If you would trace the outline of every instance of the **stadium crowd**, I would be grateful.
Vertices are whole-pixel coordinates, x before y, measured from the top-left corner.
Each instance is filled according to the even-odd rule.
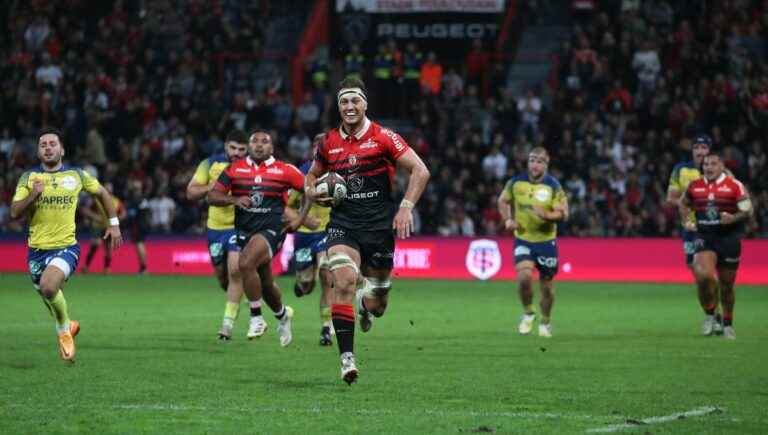
[[[678,230],[677,208],[665,203],[666,186],[674,163],[690,158],[690,135],[707,132],[724,151],[729,169],[751,189],[757,215],[749,226],[749,237],[768,237],[768,2],[741,0],[707,2],[707,9],[687,1],[593,1],[594,7],[579,11],[569,37],[557,54],[557,66],[549,81],[516,96],[506,84],[507,60],[496,57],[478,40],[462,59],[444,59],[411,43],[401,48],[391,41],[375,53],[349,53],[340,60],[344,72],[362,74],[373,92],[371,118],[405,118],[412,124],[406,138],[430,167],[434,177],[416,211],[420,234],[460,235],[499,234],[501,224],[495,201],[507,178],[524,171],[529,148],[543,144],[554,156],[549,169],[566,188],[572,209],[570,220],[561,227],[561,234],[580,236],[674,236]],[[0,46],[0,73],[3,79],[0,109],[0,231],[22,231],[21,223],[9,221],[8,209],[15,185],[22,171],[35,163],[36,132],[43,125],[55,125],[64,130],[69,162],[82,165],[112,184],[116,196],[126,198],[129,186],[138,185],[150,204],[152,229],[157,232],[202,233],[205,208],[184,198],[184,189],[198,161],[222,148],[222,139],[231,128],[273,128],[279,150],[289,160],[307,156],[312,134],[335,125],[333,87],[321,62],[308,65],[308,94],[294,107],[284,86],[256,86],[256,79],[247,74],[222,75],[216,69],[218,56],[229,52],[259,54],[267,12],[246,2],[188,0],[147,2],[148,11],[138,7],[139,2],[116,2],[94,16],[81,0],[59,2],[32,1],[7,14],[8,30]],[[375,98],[387,96],[384,106]]]

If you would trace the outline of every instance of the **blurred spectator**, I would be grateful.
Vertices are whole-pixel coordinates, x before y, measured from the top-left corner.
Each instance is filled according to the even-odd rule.
[[[150,223],[153,230],[160,231],[166,233],[170,233],[176,206],[175,202],[169,197],[166,189],[161,188],[157,196],[149,200],[149,207],[151,214],[151,218]]]
[[[424,93],[428,95],[438,95],[441,89],[443,76],[443,66],[438,62],[436,54],[433,52],[429,52],[426,59],[421,68],[421,86]]]
[[[534,94],[533,90],[529,89],[524,96],[519,98],[517,104],[517,109],[520,114],[522,123],[521,126],[521,132],[532,138],[538,136],[540,115],[542,108],[542,102],[540,98]]]

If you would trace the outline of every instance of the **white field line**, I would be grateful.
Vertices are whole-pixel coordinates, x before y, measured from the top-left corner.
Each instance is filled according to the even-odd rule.
[[[697,417],[710,414],[723,409],[713,406],[706,406],[683,412],[662,416],[654,416],[639,420],[636,421],[639,423],[628,423],[616,424],[599,428],[588,429],[586,433],[609,433],[621,431],[627,429],[637,429],[645,425],[650,425],[664,423],[680,419],[691,417]]]
[[[519,411],[478,411],[474,410],[460,411],[429,409],[414,410],[410,413],[440,416],[524,418],[533,419],[551,419],[594,420],[616,419],[624,417],[614,415],[610,416],[599,416],[580,414],[548,413],[539,413]],[[249,411],[280,413],[348,413],[366,415],[403,415],[403,410],[373,409],[341,410],[333,408],[312,407],[308,408],[248,408]],[[191,406],[168,404],[127,404],[111,406],[112,409],[135,410],[184,411],[212,411],[212,409],[202,406]],[[239,409],[228,407],[229,410],[238,411],[247,409]]]
[[[496,417],[516,419],[549,420],[556,420],[560,419],[590,421],[624,419],[625,417],[616,415],[604,416],[597,415],[544,412],[506,411],[490,411],[474,410],[458,411],[434,409],[417,409],[410,411],[383,409],[367,409],[343,410],[332,408],[311,407],[307,408],[290,408],[278,407],[258,408],[230,407],[225,410],[237,412],[251,412],[256,411],[266,413],[302,413],[309,414],[332,413],[367,415],[401,415],[405,414],[424,415],[443,417]],[[106,407],[119,410],[154,411],[185,412],[190,411],[208,412],[213,411],[221,411],[221,409],[215,409],[204,406],[192,406],[168,403],[156,403],[154,404],[121,404]],[[28,404],[8,404],[4,406],[12,408],[28,408]],[[70,408],[79,408],[79,405],[70,404],[63,407]]]

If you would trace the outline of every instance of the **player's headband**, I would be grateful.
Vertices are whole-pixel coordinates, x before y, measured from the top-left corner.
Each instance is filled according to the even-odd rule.
[[[344,88],[340,89],[337,95],[337,101],[340,101],[343,96],[352,95],[357,95],[363,100],[367,102],[367,98],[364,92],[361,88],[356,87],[354,88]]]

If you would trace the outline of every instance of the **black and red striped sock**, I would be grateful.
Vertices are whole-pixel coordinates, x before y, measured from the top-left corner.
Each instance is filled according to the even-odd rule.
[[[718,304],[712,303],[709,304],[705,305],[702,305],[703,311],[704,309],[705,314],[709,315],[713,315],[715,314],[715,310]]]
[[[354,307],[350,304],[333,304],[331,308],[332,320],[333,326],[336,334],[338,346],[340,354],[348,352],[353,352],[354,338],[355,318]]]

